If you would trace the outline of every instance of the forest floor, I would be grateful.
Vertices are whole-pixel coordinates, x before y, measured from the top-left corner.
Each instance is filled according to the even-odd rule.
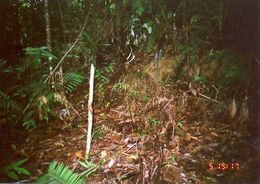
[[[185,81],[159,83],[157,84],[137,70],[138,66],[134,66],[116,82],[122,85],[116,89],[114,84],[109,84],[104,95],[95,95],[93,139],[91,144],[90,159],[93,171],[88,178],[89,183],[183,183],[194,183],[198,184],[207,183],[253,183],[257,181],[258,152],[257,143],[251,140],[246,127],[246,120],[240,115],[229,117],[226,109],[213,101],[204,98],[196,93],[198,87],[193,87]],[[1,147],[5,150],[1,152],[1,164],[7,164],[25,158],[29,158],[24,166],[32,173],[31,177],[24,179],[34,180],[47,171],[49,163],[55,160],[65,163],[79,173],[87,170],[78,163],[84,159],[86,140],[88,89],[87,82],[68,99],[80,116],[71,111],[71,118],[63,117],[49,120],[38,124],[36,129],[28,133],[21,129],[12,129],[13,125],[1,126]],[[58,115],[63,107],[56,109]],[[243,103],[238,100],[237,104]]]

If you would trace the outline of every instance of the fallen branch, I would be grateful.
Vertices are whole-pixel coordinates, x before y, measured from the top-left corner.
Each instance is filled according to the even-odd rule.
[[[116,155],[115,158],[116,158],[125,153],[132,149],[134,146],[137,146],[137,143],[135,143],[132,145],[127,149]]]
[[[200,93],[199,94],[200,96],[205,98],[210,101],[220,104],[222,103],[216,100],[212,99],[209,97]]]
[[[73,111],[77,114],[80,119],[81,117],[81,116],[77,110],[73,107],[71,103],[67,100],[68,105],[72,108]]]
[[[111,111],[116,113],[121,114],[126,116],[130,116],[130,114],[128,113],[123,112],[113,109],[111,109]]]

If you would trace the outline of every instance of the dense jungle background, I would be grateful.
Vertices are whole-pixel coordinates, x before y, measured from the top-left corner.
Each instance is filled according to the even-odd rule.
[[[259,184],[259,55],[259,1],[231,0],[60,0],[0,0],[0,6],[0,133],[0,182],[33,183],[118,183],[129,184],[133,183],[214,184],[222,183],[233,184]],[[94,65],[94,102],[90,103],[91,96],[89,91],[90,65]],[[89,124],[93,113],[93,127]],[[86,149],[91,142],[90,150]]]

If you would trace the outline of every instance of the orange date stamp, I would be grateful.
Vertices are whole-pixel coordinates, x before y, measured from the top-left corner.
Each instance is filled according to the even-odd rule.
[[[230,162],[232,163],[224,162],[219,162],[213,163],[215,162],[209,162],[208,165],[208,170],[210,171],[214,171],[218,170],[220,171],[231,170],[235,171],[240,169],[240,164],[236,162]]]

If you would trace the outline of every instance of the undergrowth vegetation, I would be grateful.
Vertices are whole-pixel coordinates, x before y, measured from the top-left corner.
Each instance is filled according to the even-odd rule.
[[[66,0],[57,1],[39,0],[19,0],[12,2],[7,0],[3,7],[11,12],[5,18],[6,22],[0,35],[4,35],[2,42],[8,48],[16,48],[5,53],[1,51],[0,60],[0,122],[15,123],[22,126],[28,131],[33,132],[41,124],[58,118],[68,127],[75,121],[84,121],[87,117],[86,112],[80,114],[79,110],[86,111],[85,101],[88,96],[87,85],[90,65],[95,64],[95,105],[103,110],[105,115],[111,108],[114,113],[120,114],[118,124],[115,130],[119,132],[136,132],[144,142],[146,136],[158,131],[165,137],[168,147],[170,143],[169,138],[173,133],[167,133],[177,127],[180,131],[180,138],[184,132],[183,128],[187,124],[185,118],[197,119],[189,114],[192,109],[199,108],[197,116],[205,116],[211,113],[216,113],[208,102],[213,102],[228,109],[226,101],[231,100],[231,113],[243,110],[244,101],[237,103],[234,98],[247,99],[248,92],[245,88],[249,85],[248,78],[251,66],[249,59],[252,54],[242,55],[236,45],[229,42],[229,31],[234,29],[229,12],[229,4],[222,1],[214,1],[202,0],[198,1],[186,0],[178,1],[159,0],[125,0],[121,1],[111,0],[100,1]],[[36,183],[86,183],[83,177],[87,178],[101,168],[103,163],[93,163],[86,160],[79,162],[83,168],[81,174],[74,173],[65,164],[51,163],[47,174],[40,178]],[[26,175],[31,174],[21,166],[27,160],[21,160],[6,166],[2,169],[11,179],[19,180],[17,172]],[[83,101],[71,103],[72,99],[77,95],[77,89],[81,86],[86,91]],[[101,140],[104,136],[101,126],[96,126],[93,136],[94,140]],[[170,154],[165,165],[175,163],[175,154]],[[141,118],[130,124],[125,124],[125,118],[135,119],[138,115]],[[129,112],[123,112],[113,109],[116,105],[125,108]],[[167,118],[175,121],[176,126],[165,122]],[[80,110],[74,108],[78,103],[82,103]],[[204,98],[205,102],[195,101],[200,97]],[[188,106],[189,101],[200,105]],[[127,176],[122,175],[120,181]],[[140,109],[133,114],[134,109]],[[147,67],[152,68],[148,73]],[[154,110],[159,112],[152,115]],[[176,91],[183,93],[180,96]],[[189,94],[194,97],[189,99]],[[65,120],[65,115],[69,120]]]
[[[224,6],[222,2],[215,2],[201,1],[197,3],[190,1],[185,1],[174,4],[161,1],[157,2],[139,1],[126,1],[118,2],[110,1],[105,3],[99,2],[92,2],[92,8],[86,6],[85,2],[76,2],[73,1],[67,4],[55,3],[51,4],[50,8],[53,9],[58,6],[64,11],[64,16],[61,23],[70,22],[66,27],[58,27],[56,24],[51,26],[62,31],[62,38],[58,37],[58,34],[54,34],[52,42],[58,42],[52,52],[49,51],[49,46],[31,48],[29,47],[25,49],[25,54],[21,61],[13,67],[7,66],[6,60],[1,60],[1,76],[5,75],[2,81],[0,94],[2,111],[0,116],[5,116],[12,121],[21,123],[28,129],[35,127],[38,121],[48,121],[50,115],[54,113],[52,109],[53,102],[57,101],[66,104],[64,96],[71,94],[75,88],[82,84],[83,79],[87,77],[87,66],[94,62],[98,68],[96,72],[97,86],[97,92],[102,100],[105,96],[105,89],[109,83],[114,82],[112,78],[118,76],[122,67],[120,63],[124,62],[129,54],[143,50],[150,54],[162,38],[166,37],[165,44],[169,45],[173,48],[175,52],[185,57],[178,71],[185,75],[185,64],[192,65],[199,62],[201,57],[208,53],[209,49],[213,50],[216,38],[220,36],[223,28],[224,12]],[[206,66],[213,65],[218,70],[220,69],[215,65],[230,65],[218,80],[223,84],[239,80],[245,76],[243,71],[245,67],[234,58],[223,51],[216,50],[211,55],[207,62],[211,62],[219,57],[218,62],[211,64],[200,63],[200,65],[204,65],[206,69],[212,70]],[[66,56],[62,68],[67,71],[58,70],[51,72],[59,64],[59,59],[65,51],[64,49],[69,49],[73,40],[69,40],[73,34],[68,32],[76,33],[72,26],[79,24],[82,20],[82,17],[86,17],[86,21],[88,25],[84,30],[79,43]],[[22,15],[26,15],[25,10],[33,7],[41,8],[40,2],[31,2],[21,1],[19,4]],[[206,70],[202,70],[194,76],[194,81],[204,82],[208,80]],[[127,90],[126,84],[118,82],[113,84],[112,91],[116,91]],[[78,11],[78,16],[73,17],[77,21],[71,21],[73,18],[68,16]],[[131,96],[137,96],[137,92],[132,89]],[[52,11],[51,18],[55,19],[56,13]],[[26,34],[27,26],[24,30],[21,34]],[[230,58],[222,61],[221,58]],[[6,79],[10,80],[7,84]],[[25,16],[20,19],[24,20]]]
[[[26,48],[26,56],[24,60],[22,60],[21,64],[16,66],[4,74],[9,78],[12,78],[11,85],[13,85],[9,87],[10,84],[6,83],[6,81],[2,81],[2,84],[6,85],[8,90],[0,91],[1,99],[1,115],[6,117],[8,121],[19,122],[27,129],[35,128],[38,121],[48,121],[50,116],[55,112],[52,109],[53,103],[56,101],[60,102],[65,103],[65,101],[58,98],[56,96],[63,98],[62,95],[70,93],[77,87],[82,84],[84,78],[81,73],[72,72],[68,72],[61,76],[59,73],[55,73],[52,83],[46,83],[45,80],[48,74],[48,68],[44,65],[44,61],[50,57],[57,60],[57,58],[49,52],[44,48]],[[63,84],[60,82],[64,80]],[[2,72],[7,70],[1,70]],[[61,87],[58,85],[62,85]],[[60,89],[56,88],[60,87]]]

